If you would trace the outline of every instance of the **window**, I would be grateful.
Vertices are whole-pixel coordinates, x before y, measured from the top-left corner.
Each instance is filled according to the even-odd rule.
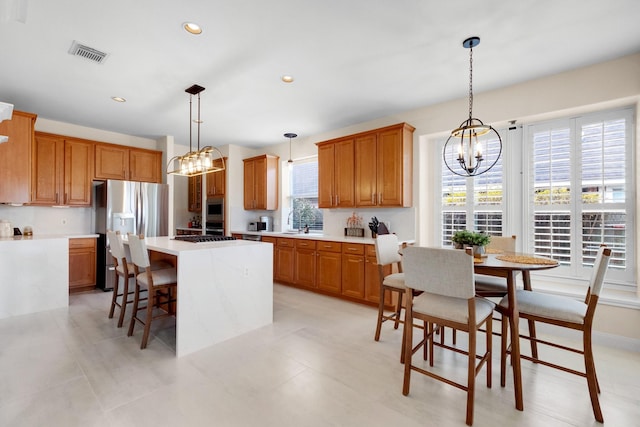
[[[323,227],[323,216],[322,212],[318,207],[318,166],[317,157],[309,159],[294,161],[292,165],[289,169],[290,194],[289,203],[289,215],[287,219],[287,228],[297,230],[309,226],[309,230],[322,231]]]
[[[632,179],[632,145],[633,111],[629,109],[615,111],[531,125],[527,129],[528,162],[529,168],[528,178],[529,221],[533,226],[530,231],[528,248],[534,253],[556,259],[570,276],[584,276],[586,267],[592,267],[599,244],[607,244],[613,251],[608,274],[610,278],[633,282],[633,250],[635,232]]]
[[[442,246],[451,246],[450,238],[455,231],[462,229],[467,229],[475,231],[483,231],[491,235],[502,235],[504,214],[503,179],[503,154],[491,170],[481,175],[474,177],[465,177],[454,174],[447,167],[442,157],[441,178],[442,185],[441,236]],[[487,149],[496,151],[500,149],[498,138],[487,140]],[[443,147],[446,140],[442,140]]]

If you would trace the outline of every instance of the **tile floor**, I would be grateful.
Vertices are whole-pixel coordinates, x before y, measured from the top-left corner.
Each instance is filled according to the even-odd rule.
[[[417,426],[464,426],[465,392],[414,373],[409,397],[401,395],[403,368],[399,361],[400,332],[385,324],[380,342],[374,342],[375,309],[279,285],[274,286],[274,324],[177,360],[173,354],[174,331],[171,324],[158,325],[146,351],[139,350],[141,332],[138,328],[134,337],[126,337],[126,328],[117,329],[115,319],[106,318],[111,293],[93,292],[70,297],[70,308],[0,320],[0,426],[9,426]],[[499,360],[497,351],[494,357],[493,389],[486,389],[482,372],[477,390],[474,426],[595,426],[585,380],[523,361],[525,411],[515,411],[512,386],[499,387]],[[637,426],[640,419],[640,354],[599,346],[594,350],[602,389],[601,400],[606,426]],[[464,356],[437,352],[437,365],[449,375],[458,375],[462,382],[465,374]]]

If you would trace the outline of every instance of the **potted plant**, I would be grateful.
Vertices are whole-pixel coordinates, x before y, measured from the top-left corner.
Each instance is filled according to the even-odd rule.
[[[472,245],[472,237],[473,233],[465,229],[466,230],[459,230],[453,233],[451,240],[453,242],[456,249],[463,249],[467,245]]]
[[[471,240],[469,244],[473,246],[473,253],[475,257],[481,257],[485,252],[485,246],[490,243],[491,237],[483,232],[474,232],[471,236]]]

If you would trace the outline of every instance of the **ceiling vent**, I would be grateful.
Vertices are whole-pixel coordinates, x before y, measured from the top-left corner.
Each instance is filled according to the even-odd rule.
[[[108,54],[95,49],[84,45],[77,42],[74,40],[69,50],[69,54],[81,57],[96,63],[101,64],[105,61]]]

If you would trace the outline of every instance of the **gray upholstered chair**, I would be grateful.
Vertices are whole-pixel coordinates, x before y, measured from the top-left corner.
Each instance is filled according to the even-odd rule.
[[[141,343],[141,349],[146,348],[152,320],[173,315],[172,306],[176,302],[177,280],[177,268],[169,268],[156,270],[150,269],[151,265],[147,248],[143,235],[128,234],[128,240],[131,256],[134,266],[136,281],[133,306],[133,311],[127,336],[132,336],[136,321],[144,325],[144,331]],[[148,293],[146,307],[140,307],[140,295],[145,289]],[[167,309],[160,309],[161,313],[154,316],[153,309],[163,306]],[[141,317],[139,311],[144,311],[146,315]]]
[[[475,296],[473,258],[464,252],[447,249],[419,247],[407,247],[404,251],[404,266],[407,301],[405,313],[405,365],[403,395],[409,394],[411,373],[415,371],[459,388],[467,392],[466,423],[472,426],[474,407],[475,377],[486,364],[487,387],[491,387],[492,316],[494,305],[491,301]],[[434,366],[434,345],[466,354],[468,358],[467,369],[467,384],[461,384],[439,375],[434,372],[412,364],[413,348],[413,328],[406,328],[413,323],[415,318],[428,323],[427,344],[429,348],[429,365]],[[434,324],[463,331],[468,333],[468,352],[442,344],[435,343],[433,338]],[[477,333],[483,326],[486,330],[485,352],[477,356]],[[414,291],[424,291],[420,295],[414,296]]]
[[[597,379],[592,346],[592,325],[596,307],[603,284],[605,274],[612,251],[604,245],[599,248],[594,264],[588,288],[584,302],[567,297],[526,290],[519,290],[515,293],[520,318],[524,318],[532,322],[540,322],[561,327],[582,331],[582,349],[577,349],[554,342],[546,341],[534,336],[521,335],[520,337],[531,341],[584,355],[585,371],[579,371],[540,359],[537,355],[534,357],[521,354],[520,358],[574,374],[586,378],[594,415],[598,422],[603,422],[603,417],[598,398],[600,391]],[[501,375],[506,371],[506,359],[510,349],[506,344],[508,321],[503,318],[502,324]],[[502,308],[509,305],[506,297],[499,304]]]

